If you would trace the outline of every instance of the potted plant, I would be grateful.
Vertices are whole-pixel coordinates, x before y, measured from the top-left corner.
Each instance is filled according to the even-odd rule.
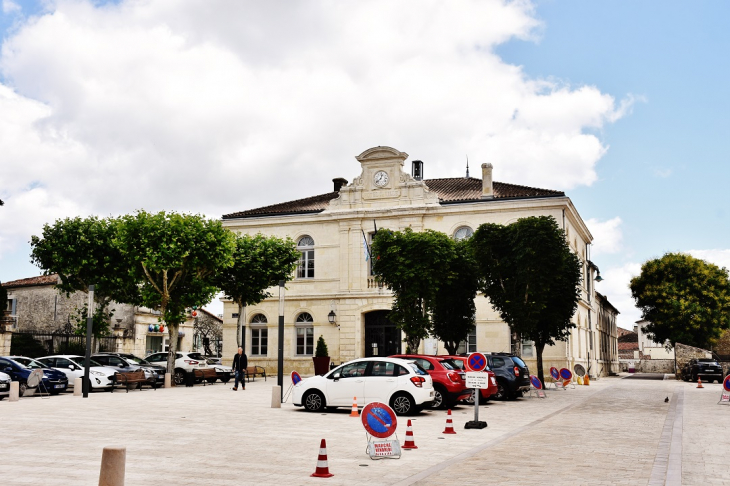
[[[328,353],[328,349],[325,340],[321,334],[316,344],[315,356],[313,357],[314,369],[315,375],[323,375],[329,371],[330,358]]]

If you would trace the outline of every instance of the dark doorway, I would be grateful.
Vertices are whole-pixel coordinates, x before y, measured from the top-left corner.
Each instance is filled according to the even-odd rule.
[[[401,353],[401,332],[388,318],[389,311],[375,311],[365,314],[365,357],[380,356],[387,356]]]

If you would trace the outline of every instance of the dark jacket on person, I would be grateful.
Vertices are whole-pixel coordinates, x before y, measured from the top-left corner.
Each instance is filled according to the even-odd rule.
[[[245,353],[240,354],[236,353],[233,358],[232,369],[234,371],[244,371],[247,367],[247,357]]]

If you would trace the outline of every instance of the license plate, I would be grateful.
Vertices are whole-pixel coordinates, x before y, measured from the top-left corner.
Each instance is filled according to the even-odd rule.
[[[65,388],[65,385],[61,384],[59,384],[54,386],[55,389],[60,389]]]
[[[716,371],[715,369],[711,369],[710,368],[706,369],[706,372],[711,373],[717,372]]]
[[[8,388],[8,385],[6,384],[0,384],[0,389]]]

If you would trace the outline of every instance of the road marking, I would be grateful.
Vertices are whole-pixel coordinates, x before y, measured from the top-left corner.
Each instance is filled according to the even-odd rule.
[[[649,482],[649,486],[660,485],[682,485],[682,440],[684,387],[678,384],[672,397],[660,439]]]

